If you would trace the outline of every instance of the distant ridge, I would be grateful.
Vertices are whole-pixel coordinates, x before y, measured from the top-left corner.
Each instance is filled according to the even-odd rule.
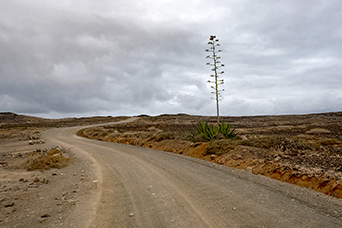
[[[0,128],[24,127],[60,127],[81,126],[95,124],[107,123],[114,122],[128,118],[123,116],[114,117],[110,116],[103,117],[99,116],[87,117],[75,118],[77,117],[71,118],[53,119],[49,119],[37,117],[22,115],[10,112],[0,112]]]
[[[15,113],[9,112],[0,112],[0,124],[12,124],[29,123],[34,123],[42,121],[47,119],[45,119],[37,117],[23,115],[19,115]]]

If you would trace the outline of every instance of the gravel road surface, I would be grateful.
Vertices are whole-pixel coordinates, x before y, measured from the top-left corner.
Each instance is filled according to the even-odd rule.
[[[192,158],[165,152],[127,145],[91,140],[74,135],[81,127],[50,129],[45,135],[50,140],[70,149],[74,152],[90,158],[95,161],[99,180],[97,197],[88,197],[94,210],[88,215],[87,227],[158,227],[193,227],[197,228],[210,227],[342,227],[342,201],[311,190],[277,181],[261,176],[257,176],[241,171]],[[87,217],[84,213],[80,218]]]

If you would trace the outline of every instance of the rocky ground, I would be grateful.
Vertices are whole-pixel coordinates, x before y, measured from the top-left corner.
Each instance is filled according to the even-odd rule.
[[[70,215],[79,205],[79,200],[85,195],[94,190],[92,185],[93,175],[91,172],[91,164],[82,158],[74,157],[69,148],[64,148],[47,143],[31,144],[29,140],[15,137],[15,138],[1,140],[0,147],[0,218],[0,227],[73,227],[75,223]],[[38,131],[33,131],[36,136]]]
[[[76,227],[80,220],[88,220],[80,215],[76,216],[78,208],[86,207],[85,203],[96,190],[95,186],[96,178],[93,172],[93,166],[92,161],[83,157],[77,156],[73,153],[71,148],[64,148],[59,145],[49,141],[44,138],[45,130],[49,128],[68,126],[95,124],[106,122],[114,122],[124,118],[118,117],[72,118],[57,120],[53,120],[19,115],[12,113],[0,113],[0,227]]]
[[[193,125],[200,121],[215,123],[215,117],[190,116],[184,114],[172,115],[163,115],[155,117],[145,116],[140,116],[140,119],[132,123],[122,125],[97,127],[80,131],[79,135],[94,139],[142,146],[200,158],[227,166],[245,170],[254,174],[262,175],[322,192],[342,199],[342,113],[327,113],[323,114],[301,115],[234,117],[223,117],[221,121],[226,121],[236,128],[240,137],[236,140],[220,139],[209,142],[194,141],[189,135]]]
[[[151,116],[141,115],[135,122],[122,124],[89,128],[79,132],[79,135],[93,139],[129,144],[157,149],[199,158],[220,164],[244,170],[257,175],[264,175],[272,178],[299,185],[337,197],[342,198],[342,112],[321,114],[301,115],[234,117],[223,117],[222,121],[228,122],[237,129],[239,136],[236,140],[219,139],[208,142],[199,140],[195,141],[189,136],[190,130],[198,121],[206,121],[213,124],[217,120],[213,117],[191,116],[187,114]],[[94,183],[95,177],[91,171],[92,167],[91,161],[75,156],[70,148],[63,148],[44,139],[44,131],[49,128],[116,122],[128,117],[109,117],[75,118],[52,120],[23,116],[12,113],[0,113],[0,227],[74,227],[75,222],[72,213],[79,208],[85,206],[81,203],[95,191]],[[46,157],[58,160],[46,165]]]

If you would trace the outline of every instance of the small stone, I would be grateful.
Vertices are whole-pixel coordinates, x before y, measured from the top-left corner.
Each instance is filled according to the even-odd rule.
[[[76,205],[76,204],[78,201],[79,200],[75,200],[71,199],[66,202],[70,205]]]
[[[41,180],[37,177],[35,177],[33,181],[34,182],[39,182]]]
[[[38,188],[39,186],[40,185],[33,184],[31,185],[29,185],[28,188]]]
[[[96,188],[98,187],[99,180],[93,180],[93,187]]]
[[[12,201],[9,201],[5,202],[4,206],[6,207],[10,207],[14,206],[14,202]]]
[[[209,157],[211,157],[211,160],[215,160],[217,157],[217,155],[215,154],[213,154]]]
[[[45,213],[40,217],[43,218],[50,217],[51,215],[47,213]]]
[[[4,166],[8,165],[8,162],[6,161],[0,161],[0,165]]]
[[[63,191],[61,195],[64,196],[68,194],[67,190],[66,192],[65,190],[64,193]]]
[[[129,216],[129,217],[133,217],[134,215],[134,213],[130,213]]]
[[[42,218],[41,217],[37,218],[38,222],[41,223],[47,220],[47,218],[46,217]]]
[[[276,162],[280,161],[282,159],[280,158],[282,157],[278,156],[273,160]]]

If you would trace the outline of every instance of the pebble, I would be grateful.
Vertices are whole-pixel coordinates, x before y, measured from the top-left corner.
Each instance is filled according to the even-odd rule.
[[[67,201],[69,205],[77,205],[75,204],[79,201],[77,200],[73,200],[71,199]]]
[[[12,201],[7,201],[9,202],[5,202],[4,206],[6,207],[10,207],[14,206],[14,202]]]
[[[33,181],[34,182],[39,182],[41,180],[37,177],[35,177]]]
[[[40,185],[32,184],[34,185],[29,185],[28,188],[38,188],[39,186]]]
[[[42,218],[41,217],[37,218],[38,222],[41,223],[47,220],[47,218],[46,217]]]

